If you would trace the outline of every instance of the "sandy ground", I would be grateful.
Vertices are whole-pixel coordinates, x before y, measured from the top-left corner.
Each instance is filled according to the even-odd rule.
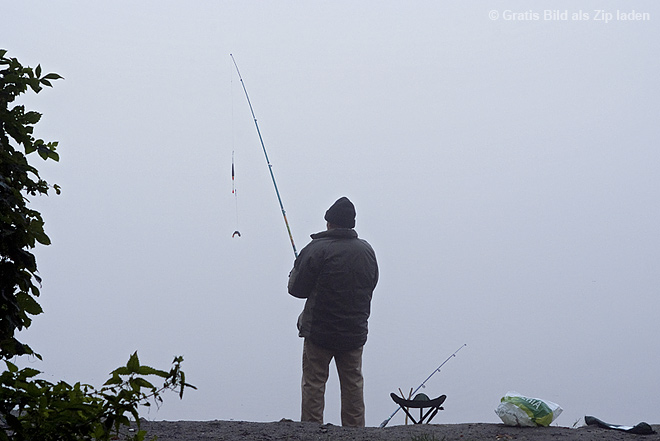
[[[267,441],[486,441],[528,440],[533,441],[566,441],[570,440],[591,441],[625,441],[629,440],[650,441],[660,441],[660,434],[646,435],[638,435],[590,426],[571,428],[553,426],[549,427],[527,428],[510,427],[502,424],[477,423],[473,424],[443,424],[405,425],[382,428],[373,427],[361,428],[345,428],[327,424],[303,423],[284,420],[279,422],[263,423],[236,421],[143,421],[141,427],[148,432],[146,439],[157,436],[158,441],[208,441],[212,440],[235,441],[242,440]],[[655,431],[660,433],[660,425],[652,425]]]

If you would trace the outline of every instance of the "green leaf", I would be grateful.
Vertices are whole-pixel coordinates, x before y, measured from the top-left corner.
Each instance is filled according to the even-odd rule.
[[[49,73],[42,78],[47,79],[55,80],[59,79],[63,79],[63,77],[56,73]]]
[[[50,151],[48,148],[41,146],[39,146],[38,149],[38,153],[44,160],[48,159]]]
[[[122,379],[120,378],[119,374],[113,374],[111,378],[107,380],[104,384],[104,386],[121,384],[122,383]]]
[[[140,365],[138,356],[137,351],[131,355],[128,362],[126,366],[130,371],[132,373],[137,373],[139,369]]]
[[[39,77],[41,76],[41,68],[40,64],[38,65],[37,66],[35,70],[35,74],[38,78]]]
[[[133,390],[138,391],[142,388],[145,387],[143,388],[155,389],[155,388],[152,383],[151,383],[143,378],[139,377],[136,378],[132,379],[129,382],[129,383],[133,389]]]
[[[129,375],[132,373],[129,368],[128,368],[124,366],[116,369],[110,374],[114,375]]]
[[[39,122],[42,116],[43,115],[38,112],[34,111],[30,111],[24,114],[24,121],[29,124],[35,124]]]
[[[155,375],[162,378],[166,378],[169,376],[168,372],[160,370],[154,368],[149,366],[143,365],[144,366],[140,366],[137,372],[140,375]]]
[[[16,298],[19,305],[23,310],[29,314],[34,315],[42,314],[43,310],[39,304],[33,297],[23,292],[18,294],[17,294]]]
[[[179,395],[180,399],[182,399],[183,398],[184,390],[186,386],[185,380],[185,376],[184,372],[180,372],[181,385]]]
[[[39,93],[42,89],[40,85],[40,80],[37,78],[31,78],[26,81],[29,86],[35,93]]]
[[[20,371],[20,373],[23,378],[30,378],[38,375],[42,372],[40,371],[35,369],[29,368],[25,368]]]
[[[45,233],[42,228],[41,230],[35,230],[31,232],[34,236],[34,237],[40,244],[45,245],[50,245],[51,243],[50,239]]]

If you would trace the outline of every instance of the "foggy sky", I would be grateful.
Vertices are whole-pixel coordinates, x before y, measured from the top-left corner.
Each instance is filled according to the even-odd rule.
[[[224,420],[275,421],[282,418],[299,419],[302,342],[294,325],[304,303],[286,294],[286,282],[294,257],[255,127],[229,54],[235,57],[249,93],[298,249],[325,226],[323,213],[340,195],[350,197],[357,209],[357,231],[377,252],[381,277],[374,295],[364,362],[367,425],[376,426],[396,409],[388,393],[414,388],[463,343],[468,345],[426,384],[425,394],[449,396],[435,423],[500,422],[493,410],[508,391],[551,400],[565,410],[555,423],[570,427],[587,414],[618,424],[657,423],[659,303],[658,117],[660,92],[657,82],[660,9],[655,2],[578,1],[371,2],[160,1],[99,3],[27,1],[4,5],[0,41],[10,56],[66,78],[23,103],[44,114],[35,135],[60,142],[58,165],[33,159],[45,179],[62,187],[62,195],[32,200],[44,216],[53,245],[37,249],[44,313],[22,337],[45,359],[21,361],[43,371],[45,379],[100,384],[137,349],[143,363],[166,369],[175,355],[183,355],[187,379],[198,388],[179,399],[174,393],[144,417],[159,420]],[[339,390],[333,370],[327,390],[326,421],[339,425]],[[650,14],[651,21],[595,20],[598,14],[635,11]],[[231,194],[231,152],[235,158],[237,196]],[[567,12],[569,19],[544,19],[545,10]],[[590,14],[590,20],[570,19],[578,12]],[[390,424],[403,424],[400,414]]]

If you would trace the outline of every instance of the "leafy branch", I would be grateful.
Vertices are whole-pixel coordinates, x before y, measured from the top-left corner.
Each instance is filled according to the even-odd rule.
[[[178,390],[181,399],[186,388],[197,388],[185,382],[185,375],[181,369],[182,357],[176,357],[169,372],[140,364],[136,351],[129,359],[127,364],[113,371],[109,380],[98,390],[91,385],[78,383],[71,385],[62,381],[56,384],[36,378],[41,372],[30,368],[20,369],[15,365],[5,360],[8,370],[0,374],[0,441],[42,440],[51,441],[90,440],[108,441],[124,436],[126,440],[143,441],[147,433],[140,429],[139,406],[160,405],[163,401],[162,394],[168,390]],[[123,429],[130,427],[132,418],[138,430],[132,434]],[[150,379],[162,380],[162,385],[156,387]]]
[[[63,78],[55,72],[43,75],[40,65],[34,69],[22,66],[16,58],[8,58],[4,49],[0,50],[0,339],[0,357],[7,358],[15,355],[32,354],[32,350],[14,337],[15,331],[30,327],[32,316],[40,314],[42,310],[35,297],[39,297],[41,280],[37,273],[36,259],[29,250],[38,244],[49,245],[50,241],[44,230],[44,221],[40,213],[28,206],[28,196],[43,195],[49,193],[50,185],[40,177],[37,169],[28,163],[27,155],[36,152],[42,159],[58,161],[57,142],[49,142],[33,137],[34,125],[40,121],[42,115],[34,111],[27,111],[23,105],[13,105],[16,98],[30,89],[38,94],[44,86],[52,86],[51,80]],[[55,184],[53,188],[59,195],[61,189]]]
[[[0,48],[0,359],[4,360],[6,368],[0,375],[0,441],[66,441],[89,440],[107,441],[118,437],[134,418],[139,430],[132,435],[127,431],[123,432],[127,440],[143,441],[146,433],[140,429],[139,408],[154,403],[158,406],[163,402],[162,395],[166,390],[176,390],[182,399],[185,388],[196,388],[185,381],[185,375],[181,369],[182,357],[176,357],[169,372],[141,365],[137,353],[131,355],[126,365],[113,371],[109,380],[98,390],[91,385],[78,383],[71,385],[63,381],[52,383],[39,378],[40,371],[30,368],[20,369],[9,360],[21,355],[32,354],[41,359],[32,349],[18,340],[15,333],[31,326],[32,317],[43,313],[37,299],[40,295],[41,279],[37,271],[36,258],[31,251],[37,244],[50,245],[50,240],[44,230],[44,220],[39,212],[29,207],[28,196],[47,195],[51,188],[59,195],[60,186],[50,184],[40,177],[38,170],[28,162],[28,156],[35,153],[44,160],[60,161],[56,142],[48,142],[34,137],[34,127],[41,119],[41,114],[14,103],[20,95],[30,90],[37,93],[62,76],[54,73],[43,74],[40,65],[33,69],[22,65],[16,58],[8,58],[6,50]],[[156,385],[155,380],[160,380],[162,384]]]

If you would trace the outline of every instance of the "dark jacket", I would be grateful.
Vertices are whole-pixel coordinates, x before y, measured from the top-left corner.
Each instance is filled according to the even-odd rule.
[[[313,343],[331,350],[344,351],[356,349],[364,345],[367,339],[368,322],[372,294],[378,280],[378,268],[375,254],[372,248],[365,240],[359,239],[354,229],[338,228],[314,234],[310,243],[302,249],[289,276],[288,291],[293,296],[307,299],[303,312],[297,321],[300,336],[308,339]]]

